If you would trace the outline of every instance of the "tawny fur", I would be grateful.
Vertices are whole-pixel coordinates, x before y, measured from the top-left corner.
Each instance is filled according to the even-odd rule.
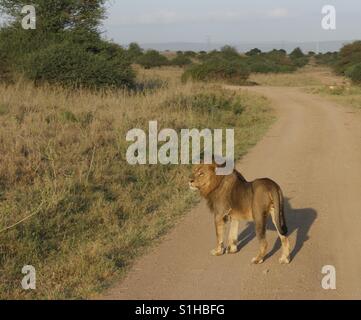
[[[225,176],[217,176],[215,171],[217,167],[215,164],[201,164],[194,167],[192,176],[190,182],[190,187],[195,190],[199,190],[202,196],[207,200],[207,204],[214,216],[217,240],[217,245],[215,249],[211,251],[212,255],[221,255],[225,252],[224,241],[223,243],[225,225],[227,221],[231,222],[227,253],[234,253],[238,251],[237,247],[238,243],[238,225],[240,220],[254,221],[256,234],[260,245],[258,255],[251,261],[256,264],[262,263],[267,251],[266,231],[267,217],[271,217],[282,243],[282,255],[279,261],[283,264],[290,263],[290,248],[287,236],[287,229],[283,205],[284,200],[281,189],[275,182],[268,178],[260,179],[249,182],[238,172],[235,169],[232,174]]]

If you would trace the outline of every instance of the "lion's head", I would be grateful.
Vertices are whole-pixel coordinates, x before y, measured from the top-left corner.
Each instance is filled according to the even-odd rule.
[[[210,193],[217,188],[219,184],[222,179],[222,176],[216,176],[216,170],[217,166],[214,164],[199,164],[194,166],[192,174],[190,180],[189,185],[192,190],[199,190],[202,196],[206,197]]]

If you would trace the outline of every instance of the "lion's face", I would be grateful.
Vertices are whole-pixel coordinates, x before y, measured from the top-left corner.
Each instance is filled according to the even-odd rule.
[[[190,180],[189,185],[192,190],[199,190],[202,195],[206,196],[212,191],[219,185],[220,177],[215,174],[216,166],[213,164],[200,164],[194,166],[192,174]]]

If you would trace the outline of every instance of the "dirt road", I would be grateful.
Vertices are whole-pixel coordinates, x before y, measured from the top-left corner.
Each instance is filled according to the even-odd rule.
[[[310,299],[361,298],[361,117],[350,109],[335,104],[317,96],[310,95],[297,88],[256,87],[247,89],[261,93],[270,98],[279,118],[267,134],[239,163],[238,168],[248,180],[266,176],[275,180],[282,186],[286,199],[286,216],[288,220],[292,249],[292,261],[290,265],[279,265],[280,245],[274,230],[268,231],[269,251],[264,264],[255,266],[249,263],[258,249],[252,226],[245,223],[241,226],[239,240],[240,251],[236,254],[213,257],[209,253],[215,244],[214,228],[211,215],[203,202],[191,211],[164,240],[147,255],[139,259],[124,281],[115,285],[103,298],[109,299]],[[337,273],[337,290],[325,290],[321,288],[322,268],[325,264],[335,266]]]

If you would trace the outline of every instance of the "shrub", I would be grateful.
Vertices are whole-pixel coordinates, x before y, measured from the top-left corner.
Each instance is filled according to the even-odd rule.
[[[185,81],[190,78],[197,81],[225,80],[229,83],[236,84],[241,84],[245,82],[249,77],[250,73],[249,68],[240,60],[226,60],[218,58],[215,58],[204,61],[203,63],[194,65],[189,68],[183,75],[183,80]]]
[[[315,58],[317,63],[323,65],[335,66],[338,63],[339,59],[339,53],[337,52],[328,52],[323,54],[321,53],[316,55]]]
[[[178,54],[172,61],[171,59],[171,64],[176,66],[183,67],[191,64],[192,62],[192,60],[184,54]]]
[[[345,71],[349,69],[352,66],[356,64],[361,63],[361,41],[356,41],[356,42],[344,46],[341,50],[339,54],[339,59],[335,66],[335,71],[340,74],[345,74]]]
[[[294,49],[290,54],[290,58],[293,59],[303,58],[305,56],[301,49],[298,47]]]
[[[117,55],[116,51],[106,51],[96,54],[89,52],[83,47],[70,42],[62,42],[64,43],[51,45],[44,49],[36,51],[28,55],[24,60],[22,68],[27,77],[37,83],[43,83],[58,84],[71,87],[89,87],[87,88],[121,87],[130,88],[134,86],[134,80],[135,76],[128,62]]]
[[[291,72],[297,70],[294,64],[284,51],[278,50],[273,50],[273,51],[256,55],[249,56],[247,60],[250,68],[252,72],[259,73],[280,73]]]
[[[361,84],[361,62],[350,67],[345,71],[345,75],[350,78],[353,82],[357,84]]]
[[[295,49],[290,53],[290,58],[296,68],[300,68],[306,65],[309,61],[309,57],[305,55],[299,47]]]
[[[195,58],[197,57],[197,53],[193,51],[185,51],[184,54],[185,56],[191,58]]]
[[[128,49],[127,54],[129,58],[132,62],[135,62],[139,57],[143,55],[143,50],[138,44],[133,42],[134,43],[130,43]]]
[[[304,66],[308,64],[309,60],[309,57],[305,56],[304,57],[295,59],[293,60],[293,64],[298,68],[304,67]]]
[[[263,52],[259,49],[257,48],[254,48],[247,52],[246,53],[247,56],[252,56],[259,55]]]
[[[165,56],[161,55],[158,51],[154,50],[148,50],[144,55],[140,56],[137,60],[138,63],[146,69],[147,69],[169,65],[169,61]]]
[[[223,58],[228,60],[231,59],[236,59],[240,58],[240,57],[239,53],[235,47],[229,46],[228,45],[223,47],[222,47],[219,53],[219,55]]]

